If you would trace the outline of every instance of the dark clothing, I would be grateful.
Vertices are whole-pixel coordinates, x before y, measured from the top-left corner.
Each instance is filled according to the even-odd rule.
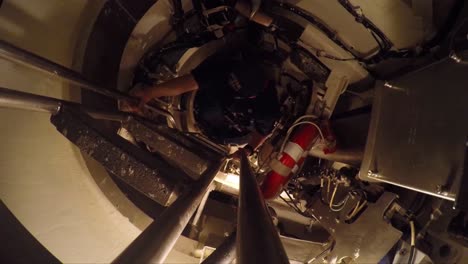
[[[202,12],[202,9],[209,10],[219,7],[224,6],[230,7],[229,8],[212,13],[206,17],[208,24],[212,25],[213,24],[217,24],[223,26],[230,23],[234,21],[237,16],[237,12],[235,9],[235,7],[237,0],[205,0],[199,1],[200,0],[194,1],[194,8]],[[204,8],[200,5],[203,4]]]
[[[245,137],[255,130],[264,136],[270,133],[275,122],[279,117],[279,105],[274,82],[268,80],[261,65],[261,61],[244,53],[233,54],[213,55],[191,72],[199,86],[195,102],[195,116],[202,130],[213,140],[219,143],[232,143],[243,144],[249,138]]]
[[[237,2],[237,0],[202,0],[202,2],[207,9],[210,9],[215,8],[221,6],[228,6],[232,8],[234,8],[234,7]]]

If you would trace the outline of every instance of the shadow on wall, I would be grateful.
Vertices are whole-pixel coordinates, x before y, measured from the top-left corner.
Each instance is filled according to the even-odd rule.
[[[4,203],[0,199],[0,219],[2,219],[2,223],[0,226],[0,246],[0,263],[23,263],[25,264],[30,263],[60,263],[60,261],[56,258],[38,241],[28,231],[9,210]]]

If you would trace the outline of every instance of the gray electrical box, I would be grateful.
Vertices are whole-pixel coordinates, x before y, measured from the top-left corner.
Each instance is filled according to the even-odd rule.
[[[466,149],[468,130],[468,65],[446,59],[391,81],[377,84],[367,142],[360,174],[361,180],[384,182],[450,200],[455,201],[459,192],[464,172],[464,161]]]

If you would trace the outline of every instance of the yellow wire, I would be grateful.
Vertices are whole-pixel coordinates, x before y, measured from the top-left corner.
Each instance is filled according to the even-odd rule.
[[[411,246],[415,246],[415,239],[416,235],[415,234],[415,230],[414,221],[410,221],[411,233]]]
[[[333,209],[333,205],[334,207],[333,203],[338,187],[339,183],[336,183],[334,190],[332,194],[332,196],[330,200],[329,205],[330,209]]]
[[[357,211],[359,212],[359,211],[363,209],[363,208],[367,203],[367,201],[364,201],[360,206]]]
[[[350,219],[351,219],[357,215],[364,207],[367,203],[367,201],[364,201],[361,205],[360,201],[359,201],[351,214],[347,216],[348,221]]]
[[[360,203],[360,201],[358,201],[358,202],[354,208],[351,214],[350,214],[346,217],[349,219],[353,218],[356,213],[357,213]]]
[[[322,131],[320,127],[315,123],[311,121],[303,121],[299,122],[295,121],[295,123],[289,128],[281,146],[279,153],[280,154],[282,153],[287,143],[292,132],[295,127],[304,124],[309,124],[314,126],[317,130],[318,131],[321,138],[324,142],[326,141]]]

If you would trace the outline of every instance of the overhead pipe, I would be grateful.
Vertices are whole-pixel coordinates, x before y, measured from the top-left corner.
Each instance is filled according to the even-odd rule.
[[[137,103],[137,99],[115,90],[106,89],[97,85],[86,79],[79,73],[28,51],[17,47],[3,40],[0,40],[0,57],[24,65],[33,69],[41,71],[65,80],[80,87],[103,95],[118,100],[125,100]],[[159,115],[165,116],[172,125],[175,125],[174,117],[168,112],[164,110],[146,105],[146,109],[152,113]]]
[[[56,63],[23,49],[17,47],[3,40],[0,40],[0,57],[16,62],[31,68],[45,72],[52,75],[57,76],[83,88],[115,99],[129,99],[130,97],[119,92],[103,88],[85,79],[81,74]]]
[[[54,98],[38,95],[23,92],[0,87],[0,108],[7,108],[41,112],[49,113],[53,115],[57,114],[62,106],[63,105],[67,105],[79,107],[83,111],[87,113],[94,118],[117,121],[124,121],[129,117],[129,113],[119,112],[120,111],[110,112],[96,110],[83,106],[79,104]]]
[[[237,262],[242,264],[251,263],[289,263],[289,261],[277,231],[273,223],[251,167],[244,151],[240,151],[240,182],[237,231]]]

